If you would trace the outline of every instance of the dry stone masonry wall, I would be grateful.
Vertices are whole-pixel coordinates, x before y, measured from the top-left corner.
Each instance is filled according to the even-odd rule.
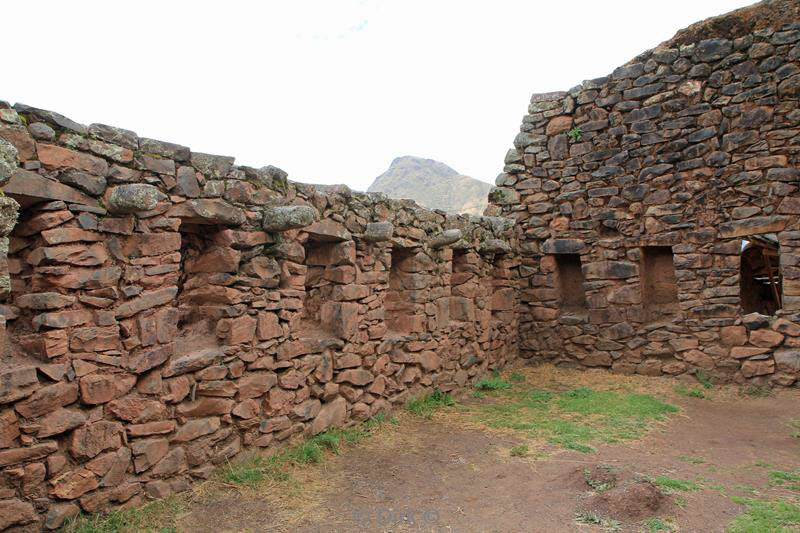
[[[520,355],[533,361],[550,360],[562,365],[609,368],[622,373],[681,375],[702,372],[714,380],[763,385],[793,385],[800,375],[800,126],[800,32],[796,3],[764,3],[757,8],[773,9],[766,18],[746,10],[690,28],[673,41],[645,53],[603,78],[587,81],[569,91],[534,95],[491,198],[489,213],[516,219],[520,246]],[[754,29],[754,23],[782,17],[795,23]]]
[[[500,368],[517,356],[517,284],[519,269],[511,220],[495,217],[450,216],[376,194],[357,194],[342,186],[314,186],[290,182],[281,169],[240,167],[229,157],[197,153],[183,146],[140,137],[130,131],[98,124],[86,127],[56,113],[21,105],[0,104],[0,277],[3,352],[0,361],[0,530],[54,529],[79,512],[102,512],[183,490],[244,448],[265,448],[366,419],[433,388],[449,391],[463,387],[487,370]]]

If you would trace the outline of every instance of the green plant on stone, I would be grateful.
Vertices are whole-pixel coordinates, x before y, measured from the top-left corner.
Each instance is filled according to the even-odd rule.
[[[583,133],[582,129],[578,126],[576,126],[568,131],[567,135],[575,142],[579,142],[581,141],[583,137]]]

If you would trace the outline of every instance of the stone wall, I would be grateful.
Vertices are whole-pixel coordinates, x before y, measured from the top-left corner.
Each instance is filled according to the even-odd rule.
[[[500,175],[487,212],[516,219],[520,245],[520,356],[536,362],[547,360],[563,365],[607,368],[623,373],[682,375],[702,371],[718,382],[793,385],[800,374],[800,113],[800,24],[759,27],[782,18],[797,22],[797,3],[766,2],[754,8],[695,25],[672,41],[644,53],[606,77],[585,82],[567,92],[535,94]]]
[[[5,299],[0,309],[5,325],[0,371],[0,528],[52,529],[77,512],[101,512],[182,490],[245,448],[264,448],[365,419],[433,388],[449,391],[463,387],[489,369],[501,368],[517,356],[518,259],[514,254],[513,221],[496,217],[449,216],[374,194],[357,194],[342,186],[313,186],[288,181],[286,173],[272,166],[259,169],[235,166],[233,158],[192,152],[188,147],[139,137],[132,131],[96,124],[86,127],[56,113],[21,105],[0,105],[0,253],[0,289]]]

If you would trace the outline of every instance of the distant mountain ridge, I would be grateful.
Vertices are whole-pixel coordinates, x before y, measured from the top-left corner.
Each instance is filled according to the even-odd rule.
[[[435,160],[411,156],[403,156],[394,159],[386,172],[377,177],[367,190],[369,192],[381,192],[394,199],[412,199],[422,206],[432,209],[440,209],[449,213],[462,213],[480,215],[487,205],[487,197],[492,185],[459,173],[447,165]]]

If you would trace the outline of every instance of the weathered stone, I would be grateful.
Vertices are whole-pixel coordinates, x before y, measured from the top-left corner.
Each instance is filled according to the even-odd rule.
[[[37,433],[37,438],[43,438],[55,435],[69,431],[84,424],[87,419],[86,415],[80,411],[61,408],[49,414],[39,421],[39,429]]]
[[[106,450],[119,448],[122,444],[121,438],[122,426],[118,423],[107,421],[99,421],[76,429],[72,432],[68,447],[70,454],[76,459],[80,461],[84,461],[95,457]]]
[[[94,473],[84,468],[78,468],[78,469],[66,472],[51,481],[53,488],[51,492],[55,497],[68,500],[75,499],[88,492],[95,489],[99,486],[99,481]]]
[[[162,373],[162,377],[170,377],[197,371],[216,363],[221,360],[224,356],[223,352],[215,347],[209,349],[201,350],[192,354],[181,356],[169,361]]]
[[[136,376],[125,374],[91,374],[85,376],[80,379],[80,383],[81,401],[86,404],[95,405],[109,402],[124,395],[132,389],[136,382]]]
[[[167,213],[169,217],[180,218],[183,222],[191,224],[219,224],[229,226],[237,226],[241,225],[247,220],[244,211],[240,208],[234,206],[223,200],[213,199],[195,199],[172,206]]]
[[[111,188],[106,192],[107,200],[106,204],[109,212],[117,214],[135,213],[154,209],[162,195],[157,188],[151,185],[143,184],[123,184]]]
[[[455,243],[462,239],[462,233],[460,229],[448,229],[432,237],[429,243],[430,247],[436,249]]]
[[[394,233],[394,225],[389,222],[371,222],[366,225],[363,237],[367,242],[382,242],[390,240]]]
[[[72,404],[78,400],[78,387],[76,383],[60,382],[40,388],[31,396],[25,400],[16,403],[14,407],[19,414],[26,418],[32,418],[44,415],[52,412],[59,408]]]
[[[312,224],[318,217],[318,213],[313,207],[307,206],[279,206],[265,209],[262,224],[264,230],[270,232],[280,232],[295,229],[303,228]]]
[[[13,526],[22,526],[36,521],[38,517],[36,511],[31,503],[14,498],[0,500],[0,530],[4,531]]]
[[[30,396],[38,387],[39,382],[37,376],[35,367],[23,367],[9,370],[0,373],[0,404],[10,403]]]
[[[117,318],[126,318],[134,315],[142,311],[173,301],[178,292],[178,287],[166,287],[160,289],[144,292],[138,297],[124,303],[119,306],[116,311]]]

